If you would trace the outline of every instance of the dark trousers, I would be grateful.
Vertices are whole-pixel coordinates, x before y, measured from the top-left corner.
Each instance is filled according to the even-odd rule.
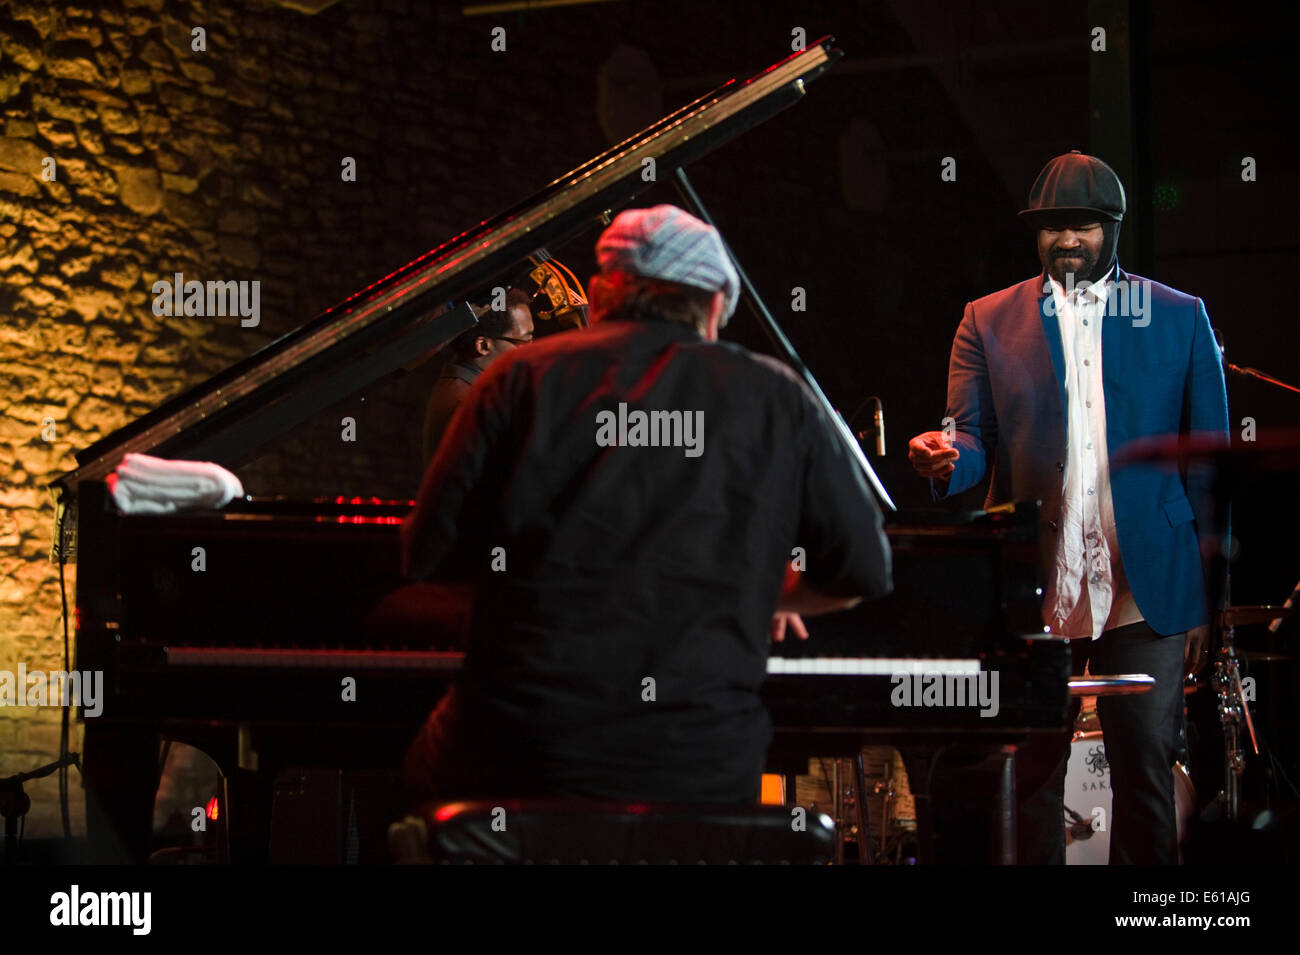
[[[1155,678],[1155,686],[1145,694],[1098,697],[1098,713],[1111,774],[1112,798],[1109,851],[1109,864],[1178,864],[1178,842],[1172,766],[1183,742],[1183,685],[1185,634],[1158,635],[1144,622],[1106,631],[1098,640],[1072,640],[1075,674],[1082,674],[1085,662],[1094,676],[1145,673]],[[1065,864],[1064,785],[1070,749],[1069,735],[1047,737],[1030,742],[1017,753],[1018,801],[1018,858],[1023,864]]]

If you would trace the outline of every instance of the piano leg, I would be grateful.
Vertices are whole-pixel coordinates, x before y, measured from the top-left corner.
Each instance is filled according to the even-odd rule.
[[[149,856],[154,798],[157,787],[159,740],[157,728],[149,724],[106,725],[92,718],[85,721],[82,763],[82,774],[86,795],[87,835],[90,860],[96,864],[146,864]]]
[[[997,802],[999,865],[1015,865],[1017,861],[1016,833],[1017,829],[1015,756],[1017,747],[1013,745],[1007,745],[1002,748],[998,795]]]
[[[222,728],[185,736],[185,741],[203,750],[216,764],[221,775],[218,818],[218,854],[221,861],[230,864],[265,865],[268,860],[273,782],[276,769],[275,754],[256,752],[247,726]]]
[[[901,747],[916,807],[918,828],[918,863],[925,865],[1015,864],[1017,856],[1015,746],[969,745],[915,745]]]
[[[273,773],[235,768],[223,777],[227,823],[223,830],[228,840],[227,849],[229,863],[239,865],[265,865],[268,859],[273,791]]]
[[[859,864],[866,865],[874,864],[874,853],[869,822],[869,809],[867,803],[869,790],[863,754],[860,750],[854,760],[857,793],[856,806],[858,825],[857,839],[859,856]]]

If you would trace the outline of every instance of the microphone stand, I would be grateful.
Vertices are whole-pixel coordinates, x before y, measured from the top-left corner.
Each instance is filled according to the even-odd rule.
[[[1255,755],[1260,754],[1248,702],[1243,690],[1238,662],[1235,652],[1235,625],[1225,614],[1214,612],[1215,606],[1212,602],[1210,618],[1216,622],[1220,639],[1211,677],[1225,743],[1225,789],[1223,794],[1227,818],[1235,823],[1239,816],[1241,790],[1246,758],[1242,738],[1244,729]],[[1213,329],[1219,347],[1223,368],[1240,376],[1256,379],[1291,392],[1300,393],[1300,389],[1251,367],[1239,366],[1227,361],[1223,335],[1218,329]],[[1226,518],[1231,492],[1239,476],[1226,479],[1221,462],[1216,471],[1213,484],[1216,518]],[[1226,565],[1222,575],[1225,607],[1230,599],[1230,570]],[[1215,554],[1215,564],[1229,561],[1222,540]],[[1269,627],[1274,633],[1280,618]]]
[[[1264,373],[1254,368],[1239,366],[1225,360],[1223,365],[1226,369],[1244,377],[1251,377],[1295,393],[1300,393],[1300,388],[1289,384]]]
[[[1253,378],[1286,390],[1296,393],[1300,393],[1300,388],[1287,383],[1251,367],[1239,366],[1227,361],[1222,332],[1218,329],[1212,329],[1221,353],[1221,358],[1224,369],[1240,376]]]
[[[17,774],[0,780],[0,813],[4,818],[5,837],[4,861],[6,865],[17,864],[17,838],[19,821],[26,815],[31,805],[30,797],[23,791],[23,783],[28,780],[47,776],[66,766],[73,765],[81,770],[79,753],[68,753],[54,762],[30,772]]]

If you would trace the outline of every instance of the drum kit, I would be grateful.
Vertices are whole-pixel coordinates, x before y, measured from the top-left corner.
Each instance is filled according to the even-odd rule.
[[[845,850],[875,864],[905,864],[915,861],[917,838],[916,808],[901,755],[891,746],[864,747],[859,759],[822,760],[821,775],[831,800],[830,812],[842,837],[837,858],[843,862]],[[1144,674],[1098,676],[1088,674],[1070,681],[1070,695],[1082,699],[1075,722],[1065,780],[1066,865],[1107,865],[1112,810],[1110,769],[1096,704],[1098,697],[1148,692],[1155,680]],[[1252,698],[1249,681],[1243,679],[1240,664],[1290,662],[1291,656],[1267,651],[1244,651],[1236,648],[1236,627],[1267,623],[1274,632],[1300,601],[1300,584],[1282,606],[1230,606],[1216,616],[1214,631],[1219,635],[1208,676],[1189,675],[1184,684],[1184,697],[1203,692],[1212,693],[1223,738],[1223,788],[1212,801],[1222,805],[1225,818],[1236,822],[1240,809],[1241,783],[1246,764],[1246,740],[1255,755],[1260,753],[1249,705]],[[1180,848],[1185,844],[1199,809],[1197,791],[1186,765],[1178,760],[1171,766]]]
[[[1111,805],[1110,770],[1096,705],[1097,695],[1125,692],[1141,692],[1149,688],[1134,676],[1088,678],[1072,681],[1071,692],[1083,697],[1073,732],[1065,786],[1066,855],[1068,865],[1108,864]],[[1215,707],[1224,739],[1223,789],[1214,801],[1222,804],[1226,819],[1238,820],[1242,777],[1247,762],[1243,741],[1248,737],[1253,754],[1260,754],[1249,706],[1251,696],[1241,675],[1240,661],[1270,663],[1291,661],[1290,655],[1235,649],[1235,628],[1239,625],[1269,623],[1273,630],[1295,610],[1290,597],[1283,606],[1228,606],[1217,618],[1218,645],[1207,683],[1197,675],[1187,677],[1184,687],[1185,697],[1209,689],[1214,695]],[[1197,793],[1187,768],[1180,760],[1172,765],[1180,847],[1184,844],[1197,811]]]
[[[822,793],[829,797],[828,813],[834,821],[838,835],[835,860],[839,865],[850,859],[862,864],[898,865],[913,864],[917,861],[917,824],[916,809],[902,755],[890,745],[865,746],[857,758],[815,759],[810,766],[810,781],[816,788],[800,795],[799,802],[817,807]]]
[[[1212,617],[1211,664],[1207,674],[1187,677],[1183,695],[1211,693],[1217,723],[1223,739],[1222,789],[1209,803],[1220,804],[1225,819],[1236,822],[1241,811],[1242,778],[1247,765],[1247,745],[1255,756],[1261,752],[1250,708],[1254,682],[1243,675],[1243,664],[1289,663],[1293,657],[1284,653],[1238,649],[1236,628],[1264,624],[1273,632],[1300,606],[1300,582],[1281,606],[1227,606]],[[833,760],[824,775],[844,842],[857,845],[860,858],[895,864],[908,861],[916,840],[916,815],[901,758],[890,746],[865,749],[860,760]],[[1098,696],[1147,692],[1155,682],[1149,675],[1086,676],[1071,680],[1070,695],[1082,698],[1074,729],[1066,774],[1065,816],[1067,864],[1107,864],[1111,808],[1110,770],[1096,705]],[[1278,432],[1242,447],[1231,447],[1224,439],[1199,437],[1155,440],[1131,447],[1115,463],[1138,462],[1186,466],[1189,462],[1214,467],[1213,491],[1218,517],[1226,517],[1228,500],[1246,476],[1268,472],[1300,472],[1300,432]],[[1176,804],[1180,848],[1185,842],[1200,803],[1186,764],[1176,761],[1171,767]],[[1226,545],[1211,556],[1211,577],[1228,581]],[[860,844],[869,832],[872,845]]]
[[[1242,663],[1290,663],[1291,656],[1270,651],[1239,650],[1236,645],[1236,627],[1266,623],[1275,634],[1285,617],[1293,614],[1300,591],[1299,582],[1282,606],[1228,606],[1212,616],[1212,664],[1204,681],[1197,675],[1188,676],[1184,689],[1185,697],[1203,691],[1212,692],[1217,720],[1223,736],[1223,788],[1212,801],[1221,804],[1224,818],[1236,823],[1241,809],[1242,778],[1246,767],[1246,740],[1255,756],[1260,752],[1249,704],[1253,698],[1253,684],[1242,676]],[[1075,724],[1066,782],[1067,864],[1106,864],[1110,808],[1110,771],[1095,703],[1096,695],[1149,690],[1132,683],[1133,677],[1120,676],[1071,681],[1071,694],[1085,697]],[[1218,435],[1153,439],[1127,448],[1115,464],[1142,462],[1186,467],[1190,464],[1213,467],[1213,501],[1222,526],[1227,526],[1228,501],[1247,476],[1269,472],[1294,473],[1300,469],[1300,432],[1276,432],[1246,446],[1234,447]],[[1172,767],[1180,846],[1184,843],[1199,801],[1185,764],[1176,761]],[[1231,542],[1225,542],[1212,553],[1210,579],[1223,579],[1225,599],[1230,585],[1227,564]]]

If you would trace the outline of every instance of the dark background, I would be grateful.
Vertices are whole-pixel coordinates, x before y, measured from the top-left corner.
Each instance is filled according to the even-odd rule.
[[[1295,271],[1297,202],[1296,93],[1288,22],[1256,4],[897,3],[614,3],[495,16],[466,16],[448,5],[425,30],[373,38],[388,54],[373,66],[436,92],[418,126],[433,141],[379,183],[325,188],[311,201],[325,207],[350,189],[351,211],[336,227],[357,229],[355,248],[342,269],[313,267],[313,306],[321,306],[533,191],[643,124],[732,77],[750,76],[789,52],[792,28],[802,27],[809,42],[830,33],[846,56],[797,106],[693,166],[693,181],[767,304],[838,408],[848,416],[868,394],[881,396],[887,416],[887,457],[872,461],[900,508],[929,505],[928,489],[905,461],[909,436],[940,426],[951,338],[966,302],[1038,273],[1033,238],[1015,217],[1040,166],[1073,147],[1100,155],[1120,171],[1130,196],[1121,261],[1129,270],[1202,297],[1231,361],[1300,382],[1291,313],[1277,287]],[[386,441],[323,480],[292,485],[314,493],[410,495],[418,481],[417,440],[423,402],[437,368],[435,361],[368,390],[369,410],[353,400],[322,415],[287,445],[298,459],[324,462],[337,452],[338,416],[355,414],[364,431]],[[1236,603],[1280,603],[1300,575],[1292,476],[1252,478],[1235,496],[1239,552],[1232,586]],[[1261,730],[1281,762],[1296,765],[1288,703],[1299,691],[1294,662],[1248,666],[1259,682]],[[1230,415],[1238,437],[1247,416],[1262,429],[1300,425],[1300,397],[1230,375]],[[585,279],[593,269],[591,232],[551,251]],[[724,335],[753,349],[768,350],[760,329],[743,305]],[[344,2],[308,22],[328,34],[365,4]],[[365,216],[368,203],[391,209],[394,188],[405,196],[400,209],[380,222]],[[680,202],[670,185],[659,185],[635,203]],[[383,137],[358,156],[368,169],[385,162]],[[1273,646],[1260,626],[1238,632],[1246,647]],[[496,25],[507,30],[508,52],[490,52],[488,33]],[[1092,27],[1108,29],[1108,52],[1090,50]],[[944,156],[957,160],[956,182],[939,177]],[[794,287],[806,289],[807,311],[790,311]],[[979,508],[984,491],[977,488],[953,506]],[[1291,622],[1276,645],[1293,651],[1297,626]],[[1257,181],[1242,181],[1242,160],[1256,159]],[[387,102],[374,100],[375,120],[387,127]],[[281,462],[273,490],[291,486]]]
[[[769,307],[837,407],[847,415],[872,393],[884,401],[888,456],[872,461],[900,507],[928,505],[928,488],[906,464],[907,439],[941,424],[950,343],[966,302],[1038,274],[1033,238],[1015,217],[1039,168],[1071,147],[1098,154],[1120,172],[1130,196],[1120,261],[1129,270],[1202,297],[1232,361],[1300,382],[1289,286],[1296,272],[1298,180],[1294,35],[1290,18],[1266,4],[884,0],[857,3],[623,0],[509,13],[475,13],[470,4],[404,0],[340,0],[313,14],[311,0],[98,0],[72,5],[0,0],[0,95],[5,122],[0,148],[2,354],[14,373],[3,438],[14,446],[17,527],[3,533],[21,544],[7,627],[25,654],[52,653],[57,590],[49,567],[44,482],[73,465],[71,455],[419,255],[523,199],[624,136],[733,77],[746,78],[788,55],[795,29],[809,42],[831,34],[845,57],[792,108],[691,167],[694,183]],[[253,495],[413,497],[421,477],[420,426],[439,361],[413,362],[277,439],[237,472]],[[1280,603],[1300,575],[1293,475],[1251,478],[1234,500],[1240,551],[1233,584],[1236,602]],[[150,316],[151,284],[180,270],[189,278],[262,281],[262,325]],[[1300,396],[1231,376],[1228,391],[1234,429],[1251,417],[1261,430],[1300,425]],[[1258,665],[1259,700],[1271,740],[1285,749],[1298,687],[1294,662]],[[598,224],[550,252],[587,279]],[[767,340],[742,305],[724,337],[762,351]],[[55,745],[55,726],[23,731],[31,758]],[[60,161],[59,182],[40,181],[39,162],[47,153]],[[56,444],[35,437],[46,413],[60,422]],[[680,201],[662,184],[636,204]],[[340,441],[342,417],[356,418],[357,441]],[[340,181],[341,158],[356,159],[357,181]],[[1278,638],[1281,650],[1296,650],[1293,621]],[[1256,160],[1257,181],[1242,182],[1242,158]],[[190,31],[203,25],[208,49],[194,52]],[[806,291],[806,312],[790,311],[794,287]],[[944,157],[956,160],[956,181],[940,179]],[[953,506],[977,508],[984,495],[975,489]],[[1092,51],[1094,28],[1106,29],[1107,51]],[[1258,626],[1239,635],[1250,646],[1265,645]],[[492,51],[495,29],[505,29],[506,51]]]
[[[1203,298],[1231,361],[1300,381],[1291,324],[1273,286],[1290,274],[1297,246],[1292,230],[1299,195],[1293,124],[1297,96],[1287,26],[1259,6],[1185,3],[1126,4],[786,3],[612,3],[477,17],[443,4],[432,21],[357,17],[376,3],[342,2],[312,18],[285,12],[301,32],[330,36],[372,29],[352,74],[378,136],[365,148],[340,130],[317,146],[325,164],[343,150],[358,158],[360,181],[313,188],[309,208],[351,242],[338,262],[304,257],[295,298],[308,308],[263,319],[285,330],[391,268],[522,198],[641,124],[633,120],[666,112],[733,76],[749,76],[789,52],[792,28],[834,37],[846,56],[797,106],[693,166],[693,181],[766,302],[838,408],[847,415],[869,394],[880,395],[886,408],[888,453],[877,469],[900,506],[927,504],[928,492],[906,465],[906,441],[942,417],[950,341],[965,302],[1029,277],[1039,269],[1032,240],[1015,216],[1040,165],[1072,147],[1095,152],[1121,170],[1131,197],[1125,246],[1148,224],[1142,247],[1123,249],[1126,268]],[[1238,600],[1280,602],[1300,573],[1300,560],[1284,551],[1297,526],[1283,487],[1263,482],[1236,502],[1242,566],[1234,585]],[[409,447],[364,447],[370,468],[344,468],[339,493],[413,492],[420,404],[435,362],[367,391],[371,401],[409,405]],[[1300,399],[1257,382],[1229,377],[1232,421],[1252,416],[1261,428],[1300,424]],[[624,60],[630,46],[645,60],[603,118],[601,72]],[[591,233],[550,251],[585,278],[592,272]],[[365,96],[371,70],[375,87],[427,92],[427,110],[417,118],[404,101]],[[766,351],[764,336],[743,306],[725,333],[733,341]],[[1146,50],[1129,64],[1114,45],[1131,14]],[[334,409],[324,415],[322,455],[338,446]],[[636,203],[680,202],[670,185],[659,185]],[[1130,103],[1106,93],[1131,65]],[[305,130],[329,128],[331,116],[294,115]],[[1111,49],[1093,53],[1090,30],[1105,25]],[[957,161],[957,181],[940,181],[940,162],[949,155]],[[791,288],[806,289],[807,312],[791,313]],[[490,51],[490,30],[506,29],[507,52]],[[1245,156],[1257,160],[1257,182],[1240,179]],[[429,146],[391,156],[392,140]],[[961,503],[977,507],[983,495],[972,491]],[[1130,135],[1123,109],[1137,114]],[[1140,180],[1134,154],[1148,165]]]
[[[0,520],[0,651],[43,668],[61,665],[62,623],[58,568],[48,560],[55,511],[46,485],[76,465],[74,454],[234,363],[397,267],[519,201],[621,138],[733,77],[747,77],[788,55],[796,28],[811,42],[832,34],[845,57],[791,109],[691,167],[694,182],[771,309],[836,406],[848,415],[871,393],[886,407],[888,455],[875,464],[901,507],[928,504],[927,489],[905,462],[908,437],[940,425],[950,342],[966,302],[1037,274],[1033,240],[1015,217],[1039,168],[1050,158],[1076,146],[1110,161],[1130,192],[1120,261],[1130,270],[1202,297],[1233,361],[1300,382],[1289,289],[1295,270],[1297,197],[1295,32],[1290,18],[1269,5],[1093,0],[1072,4],[866,0],[860,3],[618,0],[512,13],[476,13],[471,4],[414,0],[0,0],[0,450],[9,462]],[[439,361],[413,355],[410,367],[321,412],[235,470],[253,495],[413,497],[421,475],[419,430]],[[1240,555],[1233,583],[1237,602],[1280,602],[1300,575],[1293,475],[1249,478],[1234,500]],[[179,271],[188,279],[261,281],[262,326],[244,330],[236,318],[154,317],[151,284]],[[61,745],[56,710],[0,713],[0,777],[44,764]],[[1254,665],[1265,736],[1296,765],[1291,702],[1300,698],[1294,662]],[[1234,375],[1228,383],[1234,429],[1249,417],[1262,429],[1300,425],[1298,397]],[[31,835],[58,830],[56,779],[32,783]],[[550,252],[587,278],[598,225]],[[743,305],[724,336],[763,351],[767,342]],[[657,186],[638,202],[678,201],[673,190]],[[1297,624],[1288,622],[1276,643],[1295,652]],[[341,418],[356,418],[357,441],[341,441]],[[356,159],[357,181],[341,182],[342,158]],[[807,311],[791,312],[792,288],[805,289]],[[1264,646],[1261,627],[1238,632],[1247,645]],[[956,182],[940,180],[943,157],[956,160]],[[1257,161],[1257,182],[1240,179],[1245,156]],[[1106,29],[1107,52],[1090,50],[1095,27]],[[506,52],[492,51],[493,30],[505,30]],[[45,159],[57,160],[57,181],[41,176]],[[206,49],[192,47],[196,27],[206,31]],[[978,489],[953,506],[979,507]]]

